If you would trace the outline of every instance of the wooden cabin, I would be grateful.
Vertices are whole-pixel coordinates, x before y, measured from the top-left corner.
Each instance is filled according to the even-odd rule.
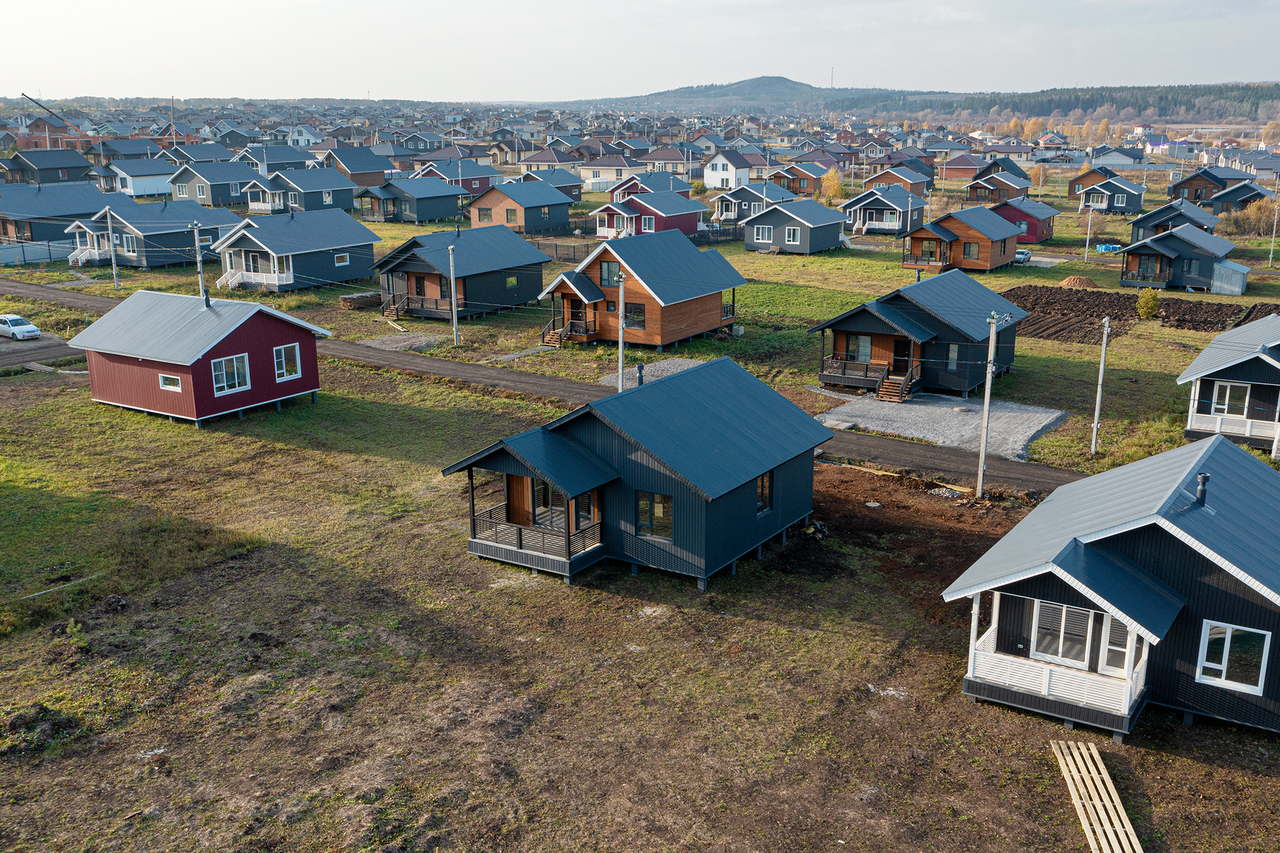
[[[605,559],[629,565],[634,575],[642,565],[695,578],[701,591],[718,571],[735,570],[737,559],[753,553],[812,512],[813,450],[831,437],[830,431],[728,358],[720,358],[588,404],[548,424],[497,442],[444,469],[446,475],[467,471],[469,502],[469,554],[560,576],[569,584],[580,571]],[[476,469],[490,473],[477,484]]]
[[[928,388],[966,395],[984,382],[991,327],[986,318],[994,313],[1001,319],[996,328],[996,371],[999,376],[1011,367],[1015,356],[1017,323],[1029,314],[957,269],[911,284],[809,329],[823,335],[819,381],[824,385],[869,391],[886,401],[901,402],[914,393]],[[831,348],[826,346],[826,331],[832,331]]]
[[[1120,284],[1163,289],[1172,287],[1207,291],[1237,296],[1245,291],[1248,268],[1225,260],[1227,254],[1236,247],[1230,241],[1204,231],[1192,224],[1185,224],[1120,249],[1124,259],[1120,279]]]
[[[989,271],[1012,264],[1015,258],[1017,239],[1022,233],[1019,227],[984,207],[971,207],[947,214],[907,234],[903,239],[903,268],[940,271],[952,269],[975,271]]]
[[[473,201],[470,210],[471,227],[478,228],[501,224],[517,233],[536,233],[568,228],[571,199],[548,183],[535,182],[514,182],[495,185]]]

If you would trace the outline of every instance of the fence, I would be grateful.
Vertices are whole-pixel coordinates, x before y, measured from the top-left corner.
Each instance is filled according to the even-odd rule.
[[[21,242],[13,244],[0,245],[0,265],[15,265],[66,260],[75,249],[75,241],[51,241]]]
[[[530,245],[549,255],[554,261],[569,262],[578,262],[585,259],[598,244],[594,242],[576,242],[568,243],[554,242],[535,239],[528,239]]]
[[[733,226],[696,232],[690,236],[690,240],[696,245],[701,246],[732,242],[743,241],[745,237],[745,229],[742,225]]]

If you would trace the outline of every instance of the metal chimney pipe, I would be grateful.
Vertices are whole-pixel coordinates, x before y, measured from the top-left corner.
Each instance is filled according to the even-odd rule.
[[[1207,488],[1210,477],[1209,473],[1198,473],[1198,485],[1196,495],[1196,502],[1198,506],[1205,506],[1207,494]]]

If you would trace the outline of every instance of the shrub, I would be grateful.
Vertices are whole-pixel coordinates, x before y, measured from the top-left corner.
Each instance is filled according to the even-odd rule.
[[[706,183],[702,181],[694,181],[691,185],[693,195],[704,195],[707,191]]]
[[[1149,320],[1155,318],[1159,310],[1159,291],[1153,288],[1143,288],[1140,293],[1137,302],[1137,310],[1139,315],[1142,319]]]
[[[1220,235],[1231,236],[1258,236],[1269,237],[1272,231],[1277,203],[1267,198],[1251,204],[1245,211],[1224,212],[1215,232]]]

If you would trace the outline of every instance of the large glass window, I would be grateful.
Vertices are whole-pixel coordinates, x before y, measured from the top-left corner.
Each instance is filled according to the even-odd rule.
[[[645,305],[642,303],[626,303],[624,320],[626,329],[645,329]]]
[[[1216,415],[1222,415],[1246,417],[1248,409],[1249,385],[1224,382],[1216,382],[1215,387],[1212,413]]]
[[[965,242],[963,245],[963,255],[964,259],[976,260],[979,255],[979,247],[977,242]]]
[[[936,240],[921,240],[921,257],[928,260],[933,260],[937,258],[937,253],[938,245]]]
[[[1204,620],[1196,681],[1258,695],[1262,694],[1271,633],[1232,625]]]
[[[506,211],[506,222],[509,224],[517,224],[517,210],[514,208],[508,208]]]
[[[797,227],[787,227],[785,230],[785,243],[789,245],[798,245],[800,242],[800,229]]]
[[[637,534],[671,540],[673,536],[673,522],[672,518],[673,500],[672,496],[657,493],[637,491]]]
[[[490,223],[493,221],[492,208],[482,207],[477,209],[477,215],[478,213],[477,221],[482,222]]]
[[[619,262],[609,261],[602,261],[600,267],[601,285],[608,286],[617,287],[621,268]]]
[[[299,344],[295,343],[274,348],[274,357],[276,378],[277,382],[293,379],[301,376],[300,357],[300,351]]]
[[[250,385],[249,374],[247,362],[247,354],[243,354],[212,361],[212,368],[214,387],[214,392],[216,396],[248,389]]]
[[[773,226],[761,226],[759,225],[754,227],[754,241],[757,243],[771,243],[773,239]]]
[[[871,335],[863,335],[847,334],[845,360],[865,363],[870,361],[871,355]]]
[[[1035,638],[1031,657],[1078,668],[1087,668],[1087,656],[1092,625],[1092,611],[1037,600],[1035,616]]]

